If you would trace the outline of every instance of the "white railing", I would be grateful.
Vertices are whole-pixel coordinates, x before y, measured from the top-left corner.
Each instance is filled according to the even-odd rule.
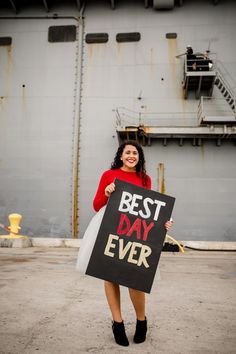
[[[215,64],[215,68],[218,75],[221,80],[221,77],[228,91],[230,91],[235,98],[236,96],[236,83],[232,75],[231,75],[223,62],[219,60],[216,60]]]
[[[184,61],[185,67],[185,73],[188,72],[214,71],[215,69],[215,60],[211,55],[211,58],[209,58],[205,57],[203,53],[196,53],[194,54],[187,57],[185,57],[185,63]]]
[[[217,116],[220,122],[220,118],[222,118],[222,122],[223,121],[228,118],[233,118],[231,117],[235,116],[232,110],[224,98],[215,98],[203,96],[201,96],[198,107],[197,115],[199,124],[206,119],[210,119]]]
[[[116,117],[116,126],[133,126],[137,127],[142,125],[147,126],[196,126],[198,123],[197,116],[196,112],[154,112],[143,112],[139,111],[139,112],[123,107],[119,107],[114,110]]]

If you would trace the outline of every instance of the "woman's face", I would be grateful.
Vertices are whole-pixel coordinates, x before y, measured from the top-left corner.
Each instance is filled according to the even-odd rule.
[[[139,155],[138,151],[135,146],[130,145],[126,145],[121,156],[121,159],[123,163],[123,165],[121,168],[122,170],[130,172],[136,170],[135,168],[139,161]]]

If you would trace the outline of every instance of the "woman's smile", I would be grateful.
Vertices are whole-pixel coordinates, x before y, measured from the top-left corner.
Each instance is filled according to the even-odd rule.
[[[123,163],[123,166],[120,168],[123,170],[129,172],[137,170],[135,168],[139,161],[139,155],[138,151],[135,146],[130,145],[126,145],[121,156],[121,159]]]

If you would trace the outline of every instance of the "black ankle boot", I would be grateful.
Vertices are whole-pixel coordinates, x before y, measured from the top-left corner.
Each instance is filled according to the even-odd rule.
[[[124,346],[129,346],[129,342],[125,332],[125,329],[123,321],[122,322],[118,322],[114,321],[112,325],[112,328],[115,340],[117,344]]]
[[[147,320],[145,317],[145,320],[137,320],[136,327],[135,336],[134,334],[134,339],[133,339],[135,343],[141,343],[145,341],[146,340],[147,326]]]

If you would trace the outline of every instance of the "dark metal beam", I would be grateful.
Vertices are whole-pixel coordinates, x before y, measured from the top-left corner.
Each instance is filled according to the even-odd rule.
[[[49,6],[48,8],[47,0],[43,0],[44,6],[47,12],[49,12]]]
[[[197,88],[196,95],[197,100],[200,96],[201,89],[202,83],[202,76],[200,76],[199,79],[198,90]]]
[[[80,12],[81,8],[81,0],[76,0],[78,9]]]
[[[60,19],[70,19],[74,20],[78,22],[80,18],[81,17],[69,16],[64,16],[56,15],[50,16],[47,15],[43,16],[0,16],[0,20],[23,20],[21,19],[28,20],[34,20],[32,19],[41,20],[47,20],[51,19],[55,20]]]
[[[115,9],[115,0],[111,0],[111,8],[114,9]]]
[[[174,7],[174,0],[153,0],[153,8],[156,10],[164,10],[173,9]]]
[[[16,14],[17,12],[16,3],[15,5],[14,0],[9,0],[11,4],[11,5],[13,8],[15,12]]]

